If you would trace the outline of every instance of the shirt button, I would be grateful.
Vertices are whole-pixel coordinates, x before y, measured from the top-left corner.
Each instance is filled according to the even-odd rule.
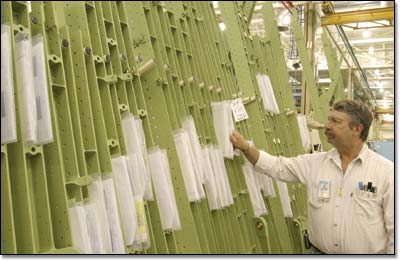
[[[334,244],[335,248],[336,247],[340,246],[338,244]]]

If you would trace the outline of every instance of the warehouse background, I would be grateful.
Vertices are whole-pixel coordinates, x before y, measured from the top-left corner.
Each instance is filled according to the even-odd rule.
[[[375,150],[393,160],[394,118],[394,7],[391,1],[353,1],[197,2],[161,2],[87,1],[83,2],[1,1],[2,41],[1,128],[1,254],[68,254],[73,253],[94,254],[306,254],[303,235],[307,227],[306,188],[300,184],[286,184],[257,173],[239,152],[232,149],[228,135],[236,128],[251,142],[274,155],[291,156],[331,149],[322,132],[330,107],[335,100],[346,98],[361,100],[369,105],[375,116],[368,143]]]

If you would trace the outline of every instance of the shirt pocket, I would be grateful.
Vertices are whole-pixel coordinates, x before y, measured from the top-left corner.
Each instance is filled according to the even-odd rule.
[[[359,191],[357,191],[354,198],[354,207],[355,215],[356,215],[362,218],[370,223],[375,223],[381,220],[382,218],[382,213],[381,200],[379,196],[373,197],[372,196],[368,197],[368,193],[363,194]]]
[[[310,197],[308,201],[308,204],[311,210],[317,211],[318,210],[322,207],[323,203],[324,202],[319,201],[318,198],[312,197]]]

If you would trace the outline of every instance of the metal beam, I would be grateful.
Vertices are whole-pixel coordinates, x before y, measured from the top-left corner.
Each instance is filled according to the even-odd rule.
[[[394,20],[394,7],[387,7],[385,8],[381,8],[362,10],[355,11],[343,12],[328,14],[321,18],[321,26],[334,25],[338,25],[345,24],[363,22],[368,22],[382,20]]]
[[[245,16],[247,19],[247,23],[249,27],[255,8],[256,4],[256,1],[243,1],[242,5],[241,6],[244,11]]]

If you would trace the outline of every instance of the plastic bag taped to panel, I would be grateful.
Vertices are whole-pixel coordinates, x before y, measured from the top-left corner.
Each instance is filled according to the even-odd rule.
[[[136,118],[135,120],[139,135],[139,139],[141,143],[141,148],[142,156],[144,161],[146,174],[147,179],[146,180],[146,185],[143,198],[146,200],[150,200],[153,201],[154,199],[152,184],[150,171],[150,167],[148,162],[148,158],[146,142],[145,136],[143,128],[143,122],[140,118]]]
[[[293,215],[290,203],[290,199],[287,187],[287,183],[276,180],[279,194],[281,203],[283,208],[284,216],[284,217],[289,218],[293,217]]]
[[[182,120],[182,123],[183,127],[187,132],[189,136],[192,149],[195,158],[194,163],[194,167],[196,175],[199,177],[202,184],[205,184],[206,180],[206,178],[204,172],[204,168],[202,163],[203,161],[202,153],[202,149],[199,140],[199,136],[198,136],[194,121],[191,115]]]
[[[106,209],[108,222],[110,230],[110,234],[112,250],[112,254],[126,254],[126,249],[124,243],[124,238],[121,223],[119,217],[119,213],[116,195],[114,186],[114,182],[111,174],[103,176],[102,182]]]
[[[85,216],[86,224],[90,242],[91,248],[91,253],[96,254],[100,254],[105,252],[103,245],[102,231],[101,230],[100,224],[98,218],[98,213],[95,204],[89,202],[82,205],[85,210]]]
[[[17,140],[16,119],[15,110],[14,92],[13,69],[12,57],[11,40],[11,30],[9,24],[2,24],[1,27],[1,91],[1,144],[6,144],[18,141]]]
[[[256,77],[258,85],[258,88],[262,99],[263,105],[265,111],[274,113],[279,114],[279,108],[277,104],[272,85],[270,80],[268,76],[266,75],[261,74],[257,74]]]
[[[16,45],[15,44],[18,82],[19,103],[22,128],[22,133],[23,141],[28,144],[35,144],[37,140],[37,114],[33,76],[32,55],[32,46],[29,34],[23,33],[17,33],[15,37]]]
[[[188,198],[190,202],[200,201],[205,196],[199,176],[196,176],[195,171],[195,157],[192,150],[187,132],[183,129],[179,129],[174,132],[174,136],[175,144],[180,164],[186,190]]]
[[[260,189],[265,197],[276,197],[272,178],[271,178],[264,174],[257,171],[255,171],[255,178],[257,179],[260,186]]]
[[[140,172],[140,167],[138,162],[139,160],[140,155],[136,154],[131,154],[127,156],[126,155],[125,159],[128,171],[128,174],[132,192],[133,196],[139,196],[143,198],[144,189],[145,183],[144,177]]]
[[[157,204],[159,208],[162,226],[164,230],[170,230],[172,231],[181,229],[180,219],[179,218],[174,191],[172,184],[169,165],[166,151],[158,148],[152,148],[149,152],[148,156],[152,177],[153,183]]]
[[[253,207],[254,213],[255,216],[258,217],[268,214],[267,210],[264,203],[259,187],[257,184],[256,180],[253,166],[246,160],[245,164],[242,167],[243,172],[245,177],[245,181],[247,186],[251,202]]]
[[[110,234],[110,229],[107,214],[105,203],[103,188],[101,177],[97,176],[93,178],[92,183],[88,186],[90,198],[90,202],[96,205],[95,206],[97,214],[97,219],[100,226],[100,235],[103,252],[102,253],[108,254],[112,254],[112,248]]]
[[[35,92],[35,96],[37,119],[37,139],[36,144],[42,145],[47,144],[53,141],[53,135],[51,119],[50,108],[48,93],[48,86],[46,70],[46,65],[45,48],[42,35],[37,35],[32,38],[32,56],[33,76]]]
[[[151,244],[150,241],[149,230],[147,221],[146,216],[145,208],[143,199],[139,196],[135,196],[137,197],[134,197],[137,220],[138,225],[137,228],[134,242],[131,246],[134,250],[139,251],[141,251],[149,248]]]
[[[202,149],[203,159],[203,164],[205,172],[206,177],[205,190],[206,188],[207,198],[210,210],[214,210],[222,208],[221,207],[221,203],[219,199],[217,184],[215,175],[213,167],[211,162],[211,158],[212,156],[210,150],[211,150],[210,145],[207,145],[206,147]]]
[[[233,159],[234,154],[233,150],[233,146],[229,139],[230,135],[234,129],[234,125],[232,117],[231,106],[229,101],[223,101],[221,102],[211,102],[212,114],[215,131],[219,146],[221,149],[222,153],[225,158]]]
[[[137,122],[133,116],[128,113],[124,113],[122,116],[122,125],[126,148],[127,152],[129,172],[131,182],[132,191],[135,196],[140,195],[144,197],[146,193],[147,198],[152,198],[152,192],[148,190],[151,189],[151,180],[146,165],[145,158],[144,154],[148,154],[144,151],[143,144],[145,142],[140,139],[145,137],[140,133],[139,122]]]
[[[301,114],[298,114],[297,116],[297,120],[299,128],[301,138],[303,147],[306,152],[309,150],[311,144],[310,135],[307,125],[306,116]]]
[[[131,188],[128,173],[125,156],[120,156],[112,159],[112,165],[116,188],[118,202],[124,229],[125,241],[126,245],[132,245],[134,242],[137,226],[136,213],[135,209],[135,205]]]
[[[218,190],[218,194],[220,199],[221,205],[221,207],[227,207],[233,204],[233,199],[231,190],[224,162],[224,158],[223,158],[221,150],[216,146],[214,146],[211,150],[211,161],[215,175],[216,179],[216,183]]]
[[[89,235],[87,226],[86,221],[86,217],[85,210],[80,203],[76,204],[72,202],[69,208],[70,223],[73,242],[73,247],[83,254],[88,254],[92,253]]]

